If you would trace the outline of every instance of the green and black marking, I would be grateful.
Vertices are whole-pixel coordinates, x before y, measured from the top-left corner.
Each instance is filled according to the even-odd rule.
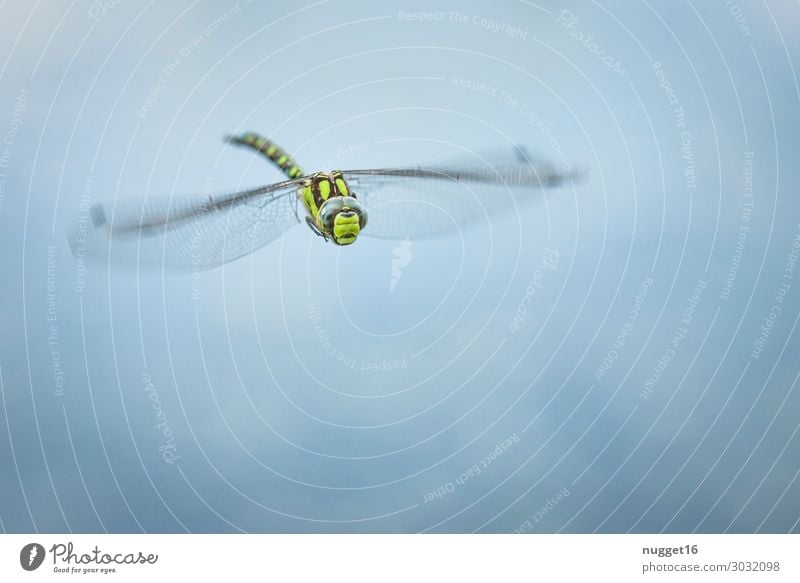
[[[298,197],[303,203],[307,212],[306,222],[315,233],[340,245],[348,245],[354,243],[367,221],[366,211],[362,207],[349,187],[341,171],[318,172],[299,181],[298,190]],[[301,178],[304,174],[302,168],[281,148],[275,143],[252,132],[248,132],[240,136],[228,137],[230,143],[246,146],[260,152],[275,164],[291,179]]]
[[[336,244],[347,245],[354,243],[360,231],[366,224],[366,212],[361,206],[347,184],[341,171],[334,171],[329,173],[319,172],[312,175],[304,183],[301,195],[303,201],[314,224],[312,229],[320,233],[325,237],[331,237]]]
[[[229,138],[229,142],[234,144],[246,146],[252,148],[261,153],[274,163],[291,179],[298,178],[304,174],[303,169],[279,146],[273,142],[256,134],[251,132],[247,132],[241,136],[234,136]]]
[[[314,217],[317,217],[320,209],[326,200],[336,196],[355,196],[350,191],[342,175],[341,171],[335,171],[330,173],[319,172],[310,176],[302,191],[302,197],[306,206]]]

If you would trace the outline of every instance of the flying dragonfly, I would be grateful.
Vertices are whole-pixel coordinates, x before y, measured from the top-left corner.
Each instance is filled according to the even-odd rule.
[[[279,238],[288,229],[303,222],[315,234],[337,246],[350,246],[361,236],[393,239],[432,238],[460,230],[514,205],[501,195],[509,191],[516,202],[535,197],[535,193],[579,177],[575,171],[559,172],[547,161],[533,159],[518,145],[483,163],[461,161],[414,167],[318,172],[308,174],[277,144],[252,132],[226,137],[229,143],[256,151],[276,165],[288,179],[266,186],[224,194],[181,198],[167,197],[114,203],[110,210],[95,204],[68,235],[73,255],[104,261],[111,265],[125,264],[178,270],[207,270],[246,255]]]

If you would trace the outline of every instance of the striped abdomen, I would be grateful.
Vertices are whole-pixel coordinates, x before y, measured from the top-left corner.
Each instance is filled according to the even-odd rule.
[[[241,136],[229,138],[231,142],[253,148],[263,154],[279,167],[290,179],[298,178],[304,174],[302,168],[279,146],[273,142],[254,133],[248,132]]]

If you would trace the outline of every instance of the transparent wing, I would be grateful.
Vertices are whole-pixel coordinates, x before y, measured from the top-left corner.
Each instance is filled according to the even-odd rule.
[[[163,198],[121,201],[109,206],[97,205],[92,207],[88,217],[82,217],[68,236],[73,255],[117,265],[156,267],[187,271],[208,269],[250,253],[279,237],[284,231],[299,222],[297,193],[301,180],[292,180],[264,187],[225,195],[182,198]]]
[[[548,162],[530,157],[524,149],[517,147],[499,155],[479,156],[415,168],[404,168],[345,171],[344,176],[368,212],[368,224],[361,235],[382,238],[428,238],[446,235],[488,220],[491,215],[514,211],[518,204],[540,199],[542,190],[576,178],[579,174],[573,171],[559,172]]]

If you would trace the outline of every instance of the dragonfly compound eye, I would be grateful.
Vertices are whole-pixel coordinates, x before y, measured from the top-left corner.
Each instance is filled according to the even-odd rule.
[[[343,197],[345,208],[355,213],[358,217],[360,229],[364,229],[366,227],[368,220],[368,216],[367,212],[358,200],[352,197]]]
[[[335,220],[337,214],[344,209],[345,205],[343,201],[343,197],[335,197],[325,201],[319,210],[319,217],[321,225],[324,231],[331,233],[333,229]]]

